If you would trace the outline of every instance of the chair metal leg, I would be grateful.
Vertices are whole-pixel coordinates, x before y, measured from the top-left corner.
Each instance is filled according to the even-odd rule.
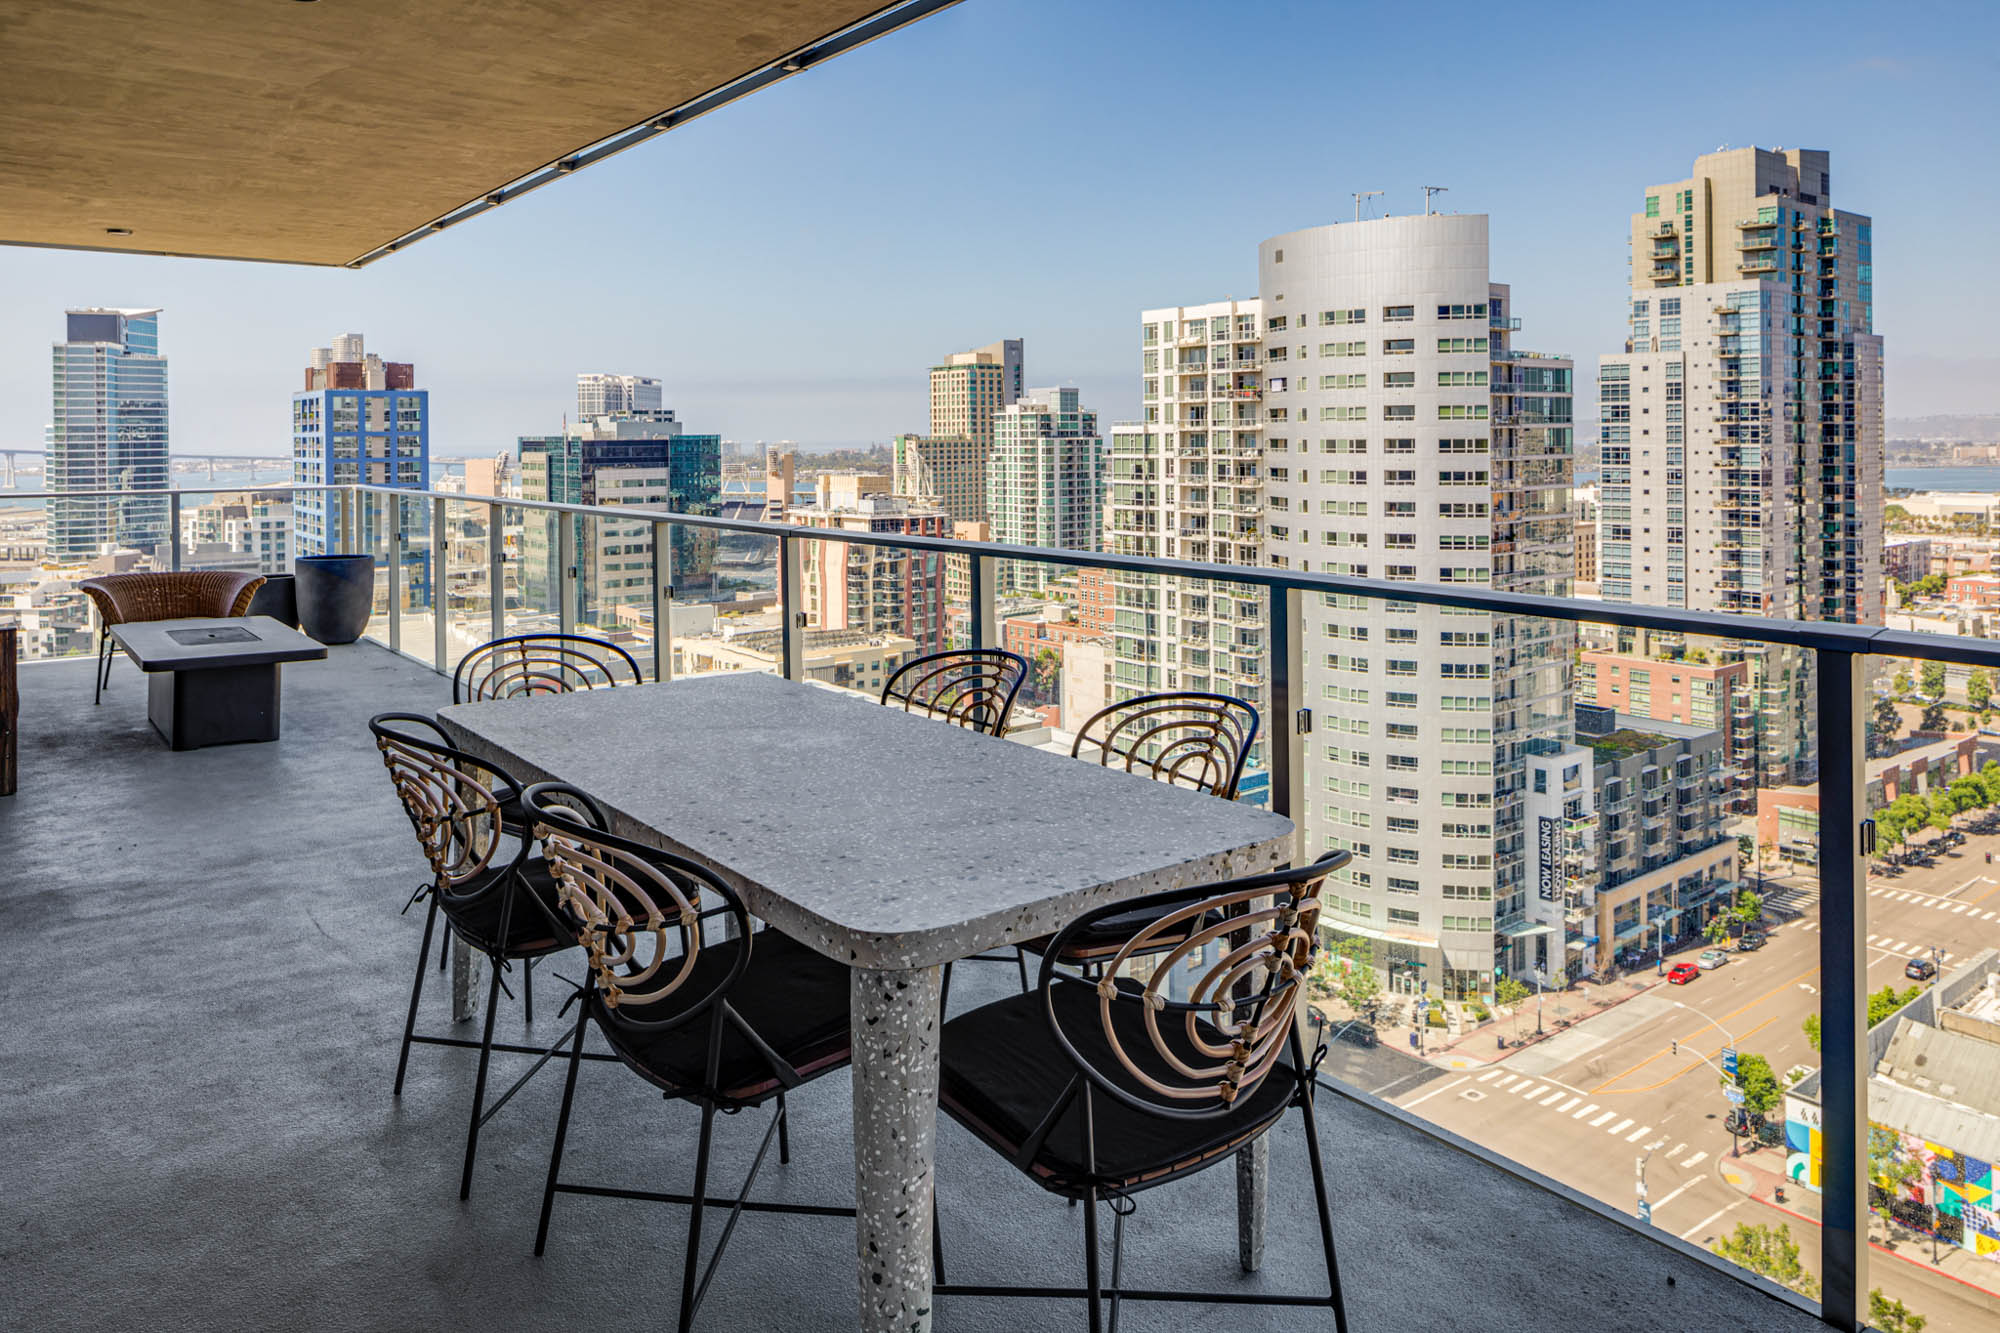
[[[576,1026],[568,1072],[549,1165],[534,1248],[535,1256],[543,1256],[552,1211],[580,1065],[587,1018],[580,1013]]]
[[[696,1277],[715,1108],[713,1102],[704,1097],[695,1177],[691,1193],[692,1197],[678,1328],[679,1333],[690,1333],[694,1311]]]
[[[99,654],[94,680],[94,704],[101,704],[102,689],[108,684],[109,658],[109,648],[110,640],[107,629],[101,626]]]
[[[523,973],[525,1023],[531,1026],[533,1021],[533,991],[532,974],[536,960],[532,958],[524,960]]]
[[[440,942],[440,949],[438,970],[442,973],[446,971],[448,964],[452,934],[451,929],[447,928]]]
[[[438,913],[437,899],[433,896],[427,913],[423,938],[420,948],[392,1094],[399,1097],[402,1089],[416,1021],[430,943]]]
[[[1015,951],[1022,992],[1026,993],[1031,989],[1026,960],[1027,956],[1026,950],[1016,945]]]
[[[1099,1242],[1097,1220],[1098,1192],[1092,1185],[1085,1201],[1086,1274],[1088,1309],[1088,1326],[1091,1333],[1102,1333],[1102,1318],[1100,1306],[1101,1291],[1099,1265]]]
[[[487,998],[486,1013],[465,1152],[460,1195],[462,1201],[468,1199],[476,1153],[487,1074],[491,1051],[500,980],[500,974],[497,960],[489,960],[492,977]]]
[[[1302,1098],[1300,1108],[1305,1121],[1305,1131],[1311,1166],[1317,1211],[1330,1289],[1329,1302],[1334,1314],[1337,1333],[1347,1333],[1347,1319],[1338,1272],[1328,1206],[1324,1173],[1314,1111],[1313,1098],[1308,1094]]]
[[[1119,1290],[1122,1276],[1122,1251],[1124,1224],[1130,1205],[1129,1201],[1124,1201],[1124,1206],[1120,1207],[1120,1201],[1113,1199],[1113,1250],[1111,1276],[1112,1293],[1110,1300],[1109,1333],[1117,1333],[1120,1310]]]
[[[788,1165],[790,1161],[789,1146],[789,1121],[785,1096],[781,1090],[777,1096],[779,1159],[781,1165]]]
[[[940,1285],[946,1282],[944,1259],[941,1232],[941,1217],[935,1189],[933,1195],[932,1243],[933,1281],[934,1285]]]

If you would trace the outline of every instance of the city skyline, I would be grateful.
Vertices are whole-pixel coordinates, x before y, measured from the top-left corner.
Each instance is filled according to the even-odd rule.
[[[1273,8],[1291,43],[1371,38],[1421,49],[1432,85],[1487,81],[1517,44],[1563,60],[1560,87],[1517,91],[1516,115],[1546,115],[1567,140],[1528,171],[1463,135],[1447,107],[1423,108],[1301,164],[1292,135],[1247,133],[1239,117],[1175,128],[1267,180],[1256,194],[1161,220],[1146,209],[1151,124],[1136,92],[1161,76],[1189,79],[1262,41],[1254,32],[1201,36],[1171,21],[1137,33],[1105,13],[1066,18],[1073,40],[1027,80],[1017,74],[1037,6],[957,8],[911,30],[894,51],[862,51],[712,123],[695,125],[434,243],[359,273],[21,250],[0,251],[0,277],[13,297],[0,325],[0,443],[36,448],[48,414],[47,389],[18,368],[46,339],[47,312],[85,304],[167,307],[176,322],[172,437],[180,450],[252,453],[278,448],[284,425],[240,385],[288,377],[290,353],[327,327],[365,327],[425,365],[440,408],[434,447],[441,457],[492,454],[523,432],[554,430],[579,370],[642,366],[663,378],[669,403],[733,440],[795,439],[804,447],[875,441],[923,429],[923,387],[904,372],[944,348],[1019,335],[1110,421],[1136,415],[1126,356],[1129,314],[1158,300],[1157,273],[1177,271],[1188,291],[1248,297],[1257,279],[1229,238],[1350,219],[1352,190],[1386,189],[1391,212],[1421,212],[1423,183],[1448,184],[1440,209],[1492,216],[1494,261],[1546,311],[1544,345],[1588,360],[1624,332],[1600,295],[1623,274],[1631,176],[1666,180],[1718,143],[1805,144],[1840,156],[1843,196],[1891,202],[1952,178],[1967,197],[1952,209],[1874,208],[1885,231],[1879,328],[1892,345],[1888,411],[1897,416],[1996,409],[1994,358],[1961,356],[1977,340],[1976,312],[1948,294],[1993,279],[1999,262],[1969,234],[1995,184],[1953,165],[1991,150],[1992,127],[1956,112],[1988,14],[1967,10],[1951,50],[1832,23],[1806,34],[1777,16],[1732,15],[1731,29],[1750,45],[1767,38],[1853,83],[1870,111],[1828,130],[1823,111],[1691,59],[1698,45],[1616,14],[1588,32],[1458,33],[1390,16]],[[928,96],[977,101],[1052,147],[1089,186],[1078,198],[1027,212],[1000,206],[1006,175],[968,175],[969,205],[949,243],[867,206],[906,185],[933,132],[907,106]],[[1576,114],[1588,102],[1613,103],[1635,78],[1673,79],[1685,110],[1660,122]],[[574,282],[574,255],[613,261],[646,299],[601,318],[596,292]],[[1043,81],[1081,84],[1108,133],[1076,142],[1038,92]],[[1271,125],[1330,110],[1328,95],[1281,81],[1260,113]],[[1378,105],[1403,82],[1393,68],[1346,75],[1343,96]],[[666,213],[649,205],[695,184],[724,206]],[[755,365],[739,354],[753,332],[761,340]],[[1902,132],[1919,123],[1951,134]]]

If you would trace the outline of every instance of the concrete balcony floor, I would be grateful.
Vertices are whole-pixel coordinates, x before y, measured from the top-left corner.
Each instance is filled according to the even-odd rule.
[[[121,661],[103,706],[93,707],[87,662],[25,666],[21,793],[0,803],[0,1134],[0,1329],[526,1329],[655,1327],[672,1321],[686,1215],[678,1207],[561,1197],[546,1258],[530,1251],[560,1083],[548,1069],[486,1127],[471,1202],[455,1197],[474,1053],[419,1046],[400,1102],[389,1091],[421,919],[397,914],[425,869],[363,723],[373,712],[448,702],[448,682],[407,660],[365,643],[287,670],[281,742],[172,754],[146,724],[144,678]],[[1354,1330],[1753,1329],[1771,1333],[1822,1327],[1793,1304],[1722,1273],[1679,1242],[1661,1242],[1359,1101],[1324,1096],[1319,1109]],[[1274,1136],[1271,1231],[1264,1271],[1247,1279],[1236,1269],[1232,1172],[1224,1168],[1143,1196],[1127,1232],[1130,1282],[1317,1291],[1322,1277],[1302,1141],[1295,1118]],[[1081,1220],[946,1121],[940,1130],[940,1184],[948,1268],[955,1281],[1080,1281]],[[847,1219],[746,1215],[697,1323],[715,1330],[853,1327],[853,1233]],[[585,1065],[566,1175],[642,1188],[686,1188],[697,1116],[616,1066]],[[846,1074],[795,1095],[792,1166],[766,1165],[760,1196],[836,1204],[852,1198]],[[1310,1311],[1127,1306],[1124,1328],[1332,1328],[1331,1315]],[[938,1329],[1083,1328],[1081,1305],[943,1298]],[[764,1126],[761,1112],[719,1122],[720,1177],[733,1190]],[[1012,968],[960,968],[953,1010],[1013,984]],[[574,960],[547,964],[533,1038],[556,1040],[557,974],[577,975]],[[422,1017],[432,1031],[447,1023],[446,989],[432,972]],[[503,999],[502,1038],[521,1040],[518,1005]],[[497,1089],[525,1060],[496,1057]]]

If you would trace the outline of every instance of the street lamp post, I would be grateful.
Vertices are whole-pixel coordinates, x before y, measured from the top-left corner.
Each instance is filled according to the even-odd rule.
[[[1733,1036],[1721,1024],[1685,1002],[1676,1000],[1672,1002],[1674,1006],[1695,1014],[1711,1026],[1722,1032],[1731,1049],[1735,1048],[1736,1042]],[[1740,1137],[1738,1127],[1742,1117],[1735,1116],[1730,1131],[1732,1139],[1732,1158],[1740,1158]],[[1696,1057],[1717,1070],[1725,1079],[1730,1075],[1716,1066],[1698,1051],[1693,1051]],[[1732,1110],[1737,1105],[1732,1102]]]

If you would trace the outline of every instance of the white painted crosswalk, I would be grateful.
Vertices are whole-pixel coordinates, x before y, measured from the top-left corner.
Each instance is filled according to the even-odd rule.
[[[1678,1164],[1684,1169],[1691,1169],[1707,1159],[1708,1155],[1707,1151],[1700,1151]]]

